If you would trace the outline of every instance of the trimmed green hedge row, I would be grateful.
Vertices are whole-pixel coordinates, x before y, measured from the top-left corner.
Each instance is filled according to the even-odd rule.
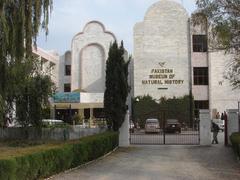
[[[232,147],[234,151],[240,159],[240,132],[234,132],[236,133],[232,133],[230,137],[231,143],[232,143]]]
[[[77,142],[64,144],[56,148],[35,153],[18,157],[14,157],[10,159],[0,160],[0,180],[8,180],[20,179],[24,180],[31,179],[37,179],[49,176],[80,165],[100,157],[109,152],[118,146],[118,133],[112,132],[108,132],[100,134],[83,138]]]

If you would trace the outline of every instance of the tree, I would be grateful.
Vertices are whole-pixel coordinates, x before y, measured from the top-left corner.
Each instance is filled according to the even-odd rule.
[[[27,125],[31,124],[36,127],[40,128],[42,124],[40,120],[41,120],[44,114],[44,109],[49,106],[49,104],[48,97],[53,94],[52,84],[53,84],[49,76],[45,75],[36,75],[32,77],[29,77],[23,85],[20,91],[19,96],[16,97],[16,113],[18,122],[24,126],[29,126]]]
[[[229,79],[231,84],[235,87],[240,88],[240,79],[239,75],[240,61],[240,30],[239,32],[240,26],[240,0],[197,0],[196,3],[198,8],[198,12],[193,16],[194,22],[197,23],[201,22],[203,18],[201,17],[206,17],[207,19],[209,30],[210,28],[209,40],[212,50],[223,50],[227,53],[232,53],[234,56],[234,60],[231,65],[232,67],[229,74],[225,77]]]
[[[159,109],[159,105],[151,96],[147,95],[143,96],[137,96],[133,101],[133,113],[134,111],[133,118],[133,122],[134,124],[138,123],[141,128],[143,128],[145,127],[145,123],[147,118],[159,118],[159,113],[160,115]]]
[[[34,60],[32,56],[32,47],[33,43],[36,47],[36,41],[39,29],[40,26],[48,32],[47,26],[48,22],[49,13],[52,6],[52,0],[17,0],[19,1],[11,0],[1,0],[0,3],[0,124],[5,124],[6,119],[6,115],[10,113],[13,109],[13,105],[16,99],[16,97],[20,95],[20,90],[24,85],[22,84],[23,80],[28,79],[31,74],[33,74],[34,68]]]
[[[186,95],[182,97],[177,97],[170,98],[162,97],[157,101],[150,96],[148,95],[144,95],[146,96],[140,96],[136,97],[133,105],[134,111],[134,123],[138,123],[142,129],[143,128],[144,128],[146,121],[146,119],[151,118],[158,118],[160,121],[160,125],[163,126],[163,120],[170,119],[177,119],[182,123],[184,122],[185,124],[192,125],[193,116],[193,108],[190,108],[191,106],[193,107],[193,97]]]
[[[104,95],[104,102],[105,114],[107,118],[108,127],[113,129],[114,131],[118,131],[124,121],[127,108],[126,104],[126,100],[128,95],[129,90],[128,81],[128,67],[129,61],[127,62],[124,61],[124,49],[123,42],[121,42],[121,46],[119,48],[117,43],[116,41],[110,46],[106,67],[106,83],[105,81],[106,89]]]
[[[161,99],[160,104],[160,106],[167,108],[166,119],[177,119],[182,123],[189,124],[187,125],[192,125],[194,108],[194,102],[193,97],[189,96],[190,95],[186,95],[181,97],[176,97],[165,99]]]

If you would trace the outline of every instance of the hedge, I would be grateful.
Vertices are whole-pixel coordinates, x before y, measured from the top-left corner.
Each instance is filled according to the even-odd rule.
[[[240,132],[234,132],[236,133],[232,133],[230,137],[231,143],[232,143],[232,147],[237,156],[240,158]]]
[[[109,152],[118,146],[118,133],[114,132],[107,132],[100,134],[91,136],[83,138],[78,141],[63,144],[56,147],[52,149],[43,150],[22,156],[14,157],[7,159],[0,159],[0,180],[12,180],[19,179],[26,180],[37,179],[47,177],[65,170],[76,167],[80,165],[100,157]]]

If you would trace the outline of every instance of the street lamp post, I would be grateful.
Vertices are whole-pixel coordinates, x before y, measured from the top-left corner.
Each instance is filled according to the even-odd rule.
[[[159,108],[158,109],[158,114],[157,112],[159,121],[161,121],[161,120],[162,119],[162,121],[162,123],[160,123],[162,126],[163,139],[163,143],[164,145],[166,140],[165,135],[165,125],[166,121],[165,123],[166,119],[166,107],[162,107],[162,109],[160,104],[161,102],[160,98],[159,100],[155,100],[158,104]],[[162,114],[162,117],[161,119],[161,116]]]
[[[240,131],[240,101],[238,101],[238,121],[239,133]]]
[[[135,103],[139,102],[139,98],[137,98],[133,101],[132,102],[132,108],[131,106],[132,110],[132,119],[134,119],[133,123],[134,121],[135,123],[135,115],[134,106],[134,102],[137,102]]]

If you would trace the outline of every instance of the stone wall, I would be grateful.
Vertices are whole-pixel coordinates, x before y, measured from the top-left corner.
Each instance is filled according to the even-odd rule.
[[[56,128],[52,129],[48,128],[43,128],[41,138],[40,136],[34,128],[29,128],[27,129],[28,137],[27,139],[30,140],[40,139],[45,140],[71,140],[78,139],[85,136],[88,136],[104,132],[108,129],[104,128],[83,128],[79,126],[71,126],[73,127],[65,128]],[[0,140],[17,140],[26,139],[26,135],[26,131],[22,128],[7,128],[3,129],[0,129]]]

